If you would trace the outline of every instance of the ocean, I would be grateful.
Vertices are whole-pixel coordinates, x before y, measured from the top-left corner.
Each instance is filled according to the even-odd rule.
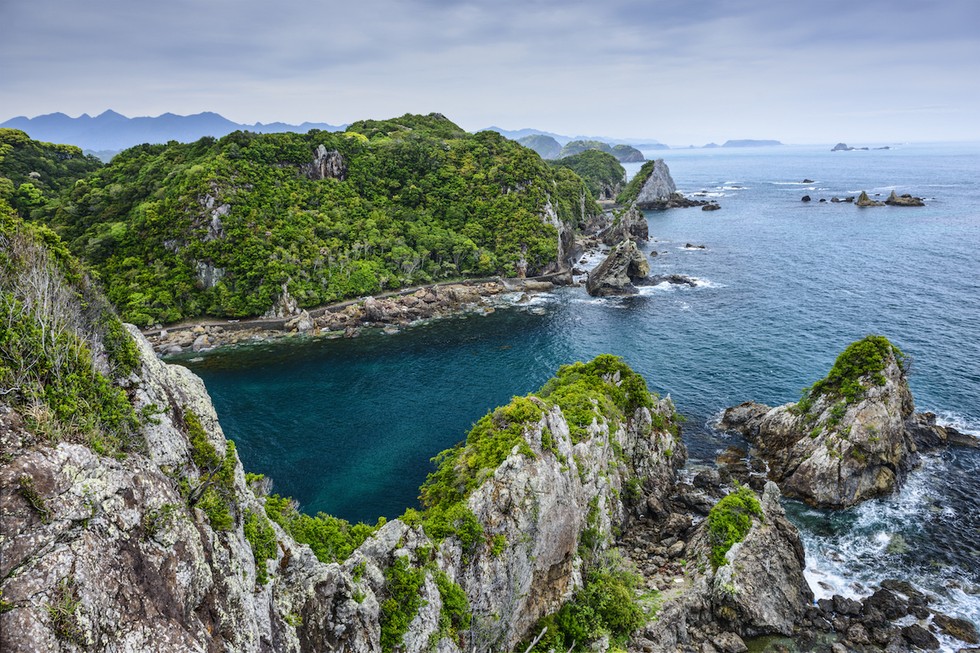
[[[801,389],[825,375],[845,345],[870,333],[883,334],[912,357],[910,384],[918,407],[965,431],[980,434],[980,144],[893,144],[889,150],[830,152],[830,145],[672,150],[647,153],[665,159],[680,191],[717,200],[722,210],[677,209],[647,213],[652,240],[640,248],[651,257],[651,274],[682,274],[697,279],[696,287],[655,285],[630,298],[594,299],[581,287],[565,288],[493,311],[420,324],[391,335],[371,332],[350,340],[294,339],[179,359],[205,380],[227,436],[235,440],[247,470],[271,476],[276,492],[294,497],[304,509],[372,523],[380,516],[391,518],[417,504],[418,487],[432,468],[430,458],[464,438],[470,426],[490,409],[538,388],[563,364],[609,352],[623,357],[658,393],[669,394],[687,421],[683,430],[692,466],[709,464],[718,452],[740,440],[712,428],[723,408],[751,399],[775,405],[798,400]],[[942,609],[980,623],[980,450],[953,449],[927,456],[898,493],[845,511],[828,513],[787,501],[787,511],[801,530],[807,554],[807,575],[817,596],[866,596],[882,578],[904,578],[934,593]],[[925,198],[926,207],[860,207],[828,200],[865,192],[882,201],[892,190]]]

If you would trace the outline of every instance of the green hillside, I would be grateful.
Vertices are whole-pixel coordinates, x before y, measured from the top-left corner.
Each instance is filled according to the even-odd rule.
[[[234,133],[220,139],[204,138],[192,144],[141,145],[125,151],[49,204],[43,217],[99,274],[109,297],[125,319],[141,326],[205,315],[240,317],[259,315],[268,310],[285,289],[304,307],[437,280],[470,276],[534,274],[557,267],[558,233],[549,212],[573,227],[597,211],[580,178],[569,170],[551,169],[535,153],[491,131],[470,135],[439,114],[354,123],[344,133],[272,134]]]
[[[580,153],[548,162],[553,166],[559,168],[568,168],[584,179],[593,197],[601,199],[613,199],[622,187],[625,176],[625,169],[613,155],[599,150],[586,150]]]
[[[77,180],[102,167],[102,163],[95,157],[84,155],[81,149],[72,145],[53,144],[33,140],[25,133],[17,129],[0,128],[0,199],[4,200],[22,215],[28,215],[39,208],[56,194],[69,187]]]

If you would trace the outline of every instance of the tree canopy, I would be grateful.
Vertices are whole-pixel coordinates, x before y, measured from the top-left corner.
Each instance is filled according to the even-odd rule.
[[[470,135],[439,114],[355,122],[344,132],[259,134],[237,131],[220,139],[204,138],[189,144],[142,145],[126,150],[44,206],[42,217],[98,272],[109,296],[125,320],[144,325],[204,315],[243,317],[265,313],[285,289],[304,307],[449,278],[540,272],[556,265],[558,234],[549,214],[574,227],[598,211],[580,178],[567,170],[553,170],[533,152],[491,131]],[[342,162],[343,172],[319,178],[313,161],[318,150]]]

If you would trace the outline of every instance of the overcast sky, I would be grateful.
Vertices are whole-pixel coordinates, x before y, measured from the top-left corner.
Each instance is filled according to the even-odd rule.
[[[470,131],[494,125],[509,129],[529,127],[566,134],[655,139],[676,146],[739,138],[773,138],[789,143],[860,143],[980,139],[980,0],[507,0],[459,2],[448,0],[78,0],[0,0],[0,120],[60,111],[73,116],[112,109],[129,116],[215,111],[237,122],[345,122],[439,111]]]

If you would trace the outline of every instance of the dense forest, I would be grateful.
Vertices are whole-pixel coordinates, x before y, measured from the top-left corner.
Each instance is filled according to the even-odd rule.
[[[44,205],[47,198],[67,189],[76,181],[101,167],[102,163],[96,157],[84,155],[81,149],[72,145],[53,144],[32,140],[24,132],[14,129],[0,128],[0,199],[4,200],[20,214],[26,217]]]
[[[220,139],[204,138],[190,144],[141,145],[121,152],[105,167],[92,158],[89,175],[64,175],[63,191],[53,185],[29,207],[11,201],[21,214],[47,223],[94,269],[125,320],[142,326],[204,315],[235,317],[261,315],[286,291],[304,307],[450,278],[541,273],[558,266],[558,226],[577,226],[599,211],[580,176],[567,169],[549,167],[536,153],[491,131],[470,135],[439,114],[354,123],[344,132],[257,134],[238,131]],[[5,160],[0,161],[0,177],[13,178]],[[14,187],[3,191],[8,197],[20,192]]]
[[[624,168],[613,155],[599,150],[586,150],[581,153],[550,161],[550,165],[559,168],[568,168],[583,178],[594,198],[599,199],[612,199],[617,195],[623,186],[626,173]]]

